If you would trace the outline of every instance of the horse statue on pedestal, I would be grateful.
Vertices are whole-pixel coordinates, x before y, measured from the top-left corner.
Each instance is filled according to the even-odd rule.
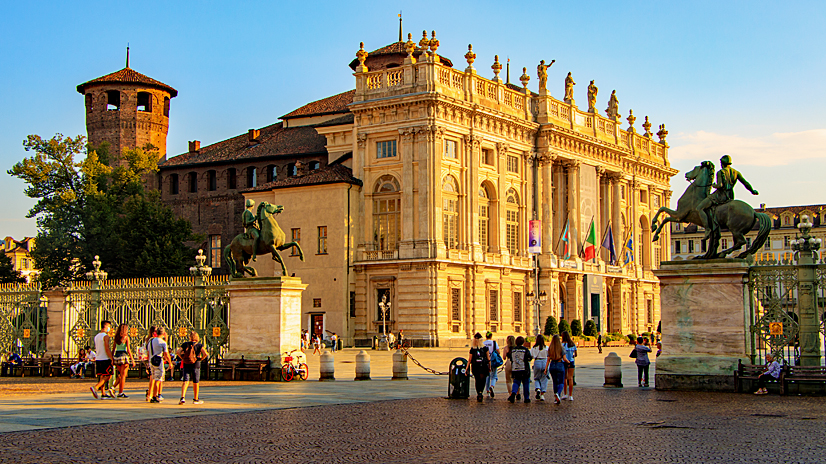
[[[768,238],[772,225],[771,217],[767,214],[755,212],[751,206],[741,200],[733,200],[711,209],[719,227],[715,227],[712,231],[706,253],[695,258],[704,259],[724,258],[747,243],[745,236],[757,223],[758,227],[758,235],[748,249],[738,255],[737,258],[745,258],[758,252]],[[652,230],[655,230],[652,241],[656,242],[664,226],[670,222],[681,222],[702,225],[697,207],[709,194],[714,178],[715,168],[713,163],[709,161],[703,161],[700,165],[685,174],[686,181],[692,182],[678,201],[676,211],[665,207],[660,207],[652,221]],[[721,235],[720,229],[724,227],[732,233],[733,239],[733,244],[730,248],[717,252]],[[658,225],[658,218],[663,213],[669,214]]]
[[[260,228],[258,244],[256,251],[256,255],[272,254],[272,259],[281,264],[282,270],[282,276],[287,276],[287,269],[279,252],[295,246],[299,254],[300,261],[304,261],[304,254],[298,242],[285,243],[286,236],[276,221],[273,215],[283,211],[283,205],[272,205],[267,202],[262,202],[258,205],[256,216]],[[229,245],[225,247],[223,255],[230,268],[231,275],[236,278],[244,277],[246,273],[256,278],[258,272],[248,265],[252,256],[254,239],[249,237],[244,232],[236,236]]]

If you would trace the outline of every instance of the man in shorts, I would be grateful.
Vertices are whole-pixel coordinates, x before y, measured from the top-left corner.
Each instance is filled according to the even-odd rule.
[[[150,383],[150,389],[151,403],[158,403],[164,400],[160,392],[167,367],[171,370],[173,368],[166,341],[167,333],[163,327],[159,327],[156,332],[157,336],[149,341],[149,363],[151,372]]]
[[[200,399],[199,392],[200,370],[201,362],[207,360],[209,355],[200,341],[199,335],[194,330],[190,332],[189,341],[182,344],[179,348],[177,353],[182,362],[182,384],[181,397],[179,403],[181,405],[185,404],[185,395],[190,381],[192,382],[194,391],[193,404],[201,404],[204,402]]]
[[[96,374],[99,378],[98,383],[93,387],[89,387],[93,395],[96,399],[101,398],[115,398],[110,390],[108,394],[104,393],[104,388],[108,383],[112,375],[113,370],[112,365],[112,358],[111,339],[108,334],[111,328],[111,322],[106,320],[101,323],[101,330],[94,338],[94,343],[96,355],[95,361],[96,367]]]

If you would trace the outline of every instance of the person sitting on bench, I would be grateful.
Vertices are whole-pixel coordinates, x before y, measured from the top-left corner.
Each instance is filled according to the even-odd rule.
[[[766,388],[766,382],[779,379],[781,371],[781,365],[775,360],[771,354],[766,354],[766,370],[758,378],[758,390],[754,393],[757,395],[769,394]]]
[[[2,376],[7,376],[14,372],[14,367],[22,366],[22,358],[15,352],[9,350],[7,354],[6,360],[2,364]]]

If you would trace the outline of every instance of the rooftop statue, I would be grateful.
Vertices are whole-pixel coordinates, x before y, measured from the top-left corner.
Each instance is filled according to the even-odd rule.
[[[608,117],[615,120],[619,116],[618,101],[616,94],[616,90],[613,90],[609,100],[608,108],[606,109],[606,113]]]
[[[245,232],[237,235],[225,249],[223,255],[230,268],[231,275],[236,278],[241,278],[248,274],[256,278],[258,272],[248,265],[251,259],[255,260],[257,254],[272,253],[272,259],[281,264],[282,270],[282,276],[287,276],[287,269],[279,252],[295,246],[299,254],[299,258],[304,262],[304,254],[298,242],[285,243],[286,235],[275,220],[274,215],[283,211],[283,205],[272,205],[267,202],[261,202],[258,206],[256,213],[251,212],[255,202],[249,198],[246,203],[247,208],[242,214],[242,222],[245,228]]]
[[[572,73],[570,71],[565,79],[565,90],[564,99],[567,103],[574,100],[573,95],[574,91],[572,86],[576,85],[572,77]]]
[[[545,60],[541,60],[539,65],[537,66],[537,70],[539,81],[539,90],[547,89],[547,84],[548,76],[547,69],[554,64],[555,60],[552,60],[549,64],[545,65]]]
[[[651,241],[657,241],[664,226],[670,222],[679,222],[690,223],[706,228],[706,234],[702,242],[710,241],[705,254],[696,258],[703,259],[724,258],[747,243],[745,236],[754,226],[758,224],[758,233],[751,245],[736,258],[745,258],[759,251],[768,238],[772,226],[771,219],[767,214],[755,212],[753,208],[743,201],[734,199],[733,187],[739,180],[752,194],[758,194],[745,179],[742,175],[731,167],[731,157],[725,154],[721,159],[722,168],[717,174],[717,183],[713,182],[715,168],[712,162],[704,161],[685,175],[687,181],[692,182],[678,201],[676,211],[663,206],[658,210],[652,221],[652,230],[656,230]],[[718,252],[722,227],[726,228],[733,234],[733,245],[729,248]],[[658,225],[658,219],[661,213],[668,213],[667,217]],[[716,191],[710,193],[712,185]]]
[[[598,92],[598,87],[594,84],[594,80],[591,80],[590,84],[588,87],[588,111],[592,113],[596,113],[596,100]]]

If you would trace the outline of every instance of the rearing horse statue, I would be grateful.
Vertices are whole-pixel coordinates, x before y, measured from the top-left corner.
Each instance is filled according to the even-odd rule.
[[[715,207],[714,214],[720,227],[713,231],[705,254],[696,258],[705,259],[724,258],[747,243],[745,236],[757,223],[758,227],[758,235],[748,249],[738,255],[737,258],[745,258],[756,253],[763,246],[769,235],[772,225],[770,216],[764,213],[756,213],[751,206],[741,200],[734,200]],[[665,207],[660,207],[652,221],[652,228],[655,232],[651,241],[657,241],[664,226],[670,222],[681,222],[701,225],[697,205],[708,196],[713,182],[715,168],[713,163],[709,161],[703,161],[700,165],[685,174],[686,181],[692,182],[678,201],[676,211]],[[733,234],[733,246],[718,253],[720,237],[720,229],[724,227]],[[658,224],[658,219],[661,213],[669,214],[662,222]]]
[[[283,205],[272,205],[267,202],[261,202],[257,208],[256,217],[260,227],[260,235],[256,252],[259,257],[267,253],[272,253],[272,259],[281,264],[283,276],[287,276],[287,269],[279,252],[295,246],[298,251],[300,260],[304,262],[304,254],[298,242],[285,243],[286,236],[276,221],[273,215],[283,211]],[[225,247],[223,255],[230,268],[231,275],[237,278],[244,277],[245,273],[257,277],[257,271],[252,267],[248,265],[252,255],[253,240],[243,233],[235,237],[229,245]]]

